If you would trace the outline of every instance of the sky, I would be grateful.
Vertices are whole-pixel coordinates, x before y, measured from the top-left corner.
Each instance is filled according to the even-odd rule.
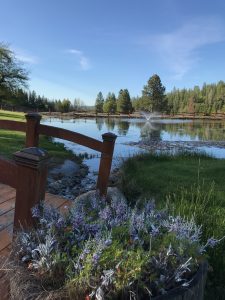
[[[168,92],[175,88],[189,88],[199,85],[225,80],[225,0],[219,0],[53,0],[0,0],[0,41],[8,45],[29,72],[29,88],[51,99],[59,99],[68,98],[73,102],[74,98],[79,98],[89,105],[93,105],[97,94],[100,90],[105,97],[108,92],[114,92],[117,96],[120,89],[128,88],[131,96],[140,95],[144,85],[153,74],[159,75]]]

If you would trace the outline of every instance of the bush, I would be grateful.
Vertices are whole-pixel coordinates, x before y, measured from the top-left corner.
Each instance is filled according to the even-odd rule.
[[[96,196],[91,198],[88,202],[76,202],[67,215],[62,215],[54,208],[42,204],[33,208],[33,216],[37,222],[37,230],[27,231],[21,231],[18,235],[15,243],[14,250],[16,261],[35,278],[40,278],[44,290],[63,290],[68,299],[128,299],[131,295],[133,299],[146,299],[147,297],[161,295],[178,286],[188,287],[201,262],[206,256],[206,249],[214,247],[220,241],[210,237],[204,245],[201,241],[202,230],[201,226],[197,226],[193,218],[187,218],[170,214],[168,210],[156,210],[154,202],[146,202],[142,208],[130,208],[123,199],[115,198],[109,202]]]

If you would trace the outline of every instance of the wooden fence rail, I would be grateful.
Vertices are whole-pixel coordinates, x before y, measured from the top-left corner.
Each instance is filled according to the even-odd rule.
[[[33,222],[31,214],[31,208],[41,200],[44,200],[45,194],[45,189],[47,177],[48,154],[43,150],[38,148],[39,142],[39,135],[42,134],[67,140],[77,143],[95,150],[101,153],[101,158],[99,167],[99,171],[96,188],[99,190],[101,196],[106,195],[112,160],[116,135],[108,133],[102,135],[103,141],[99,141],[84,135],[67,130],[50,126],[40,124],[41,116],[35,113],[25,115],[27,122],[21,122],[4,120],[0,120],[0,128],[5,129],[26,132],[26,140],[25,142],[26,148],[14,154],[14,161],[7,160],[0,158],[0,182],[11,186],[16,189],[16,201],[15,206],[14,231],[22,226],[25,228],[31,226]]]
[[[107,191],[107,186],[111,167],[114,148],[115,141],[117,136],[111,133],[104,134],[102,135],[103,141],[100,141],[84,135],[68,130],[51,126],[45,125],[40,124],[41,115],[34,113],[29,113],[25,115],[27,123],[16,121],[0,120],[0,128],[5,129],[26,132],[26,139],[25,144],[26,148],[31,147],[39,147],[39,135],[41,134],[70,141],[87,147],[97,151],[101,153],[101,157],[97,182],[97,189],[99,189],[100,195],[106,195]]]

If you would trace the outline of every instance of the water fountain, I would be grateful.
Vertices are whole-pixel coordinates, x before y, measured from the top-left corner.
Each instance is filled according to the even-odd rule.
[[[146,122],[141,130],[141,134],[142,142],[145,142],[143,143],[148,144],[153,141],[160,140],[160,131],[157,127],[155,123],[153,126],[153,119],[157,118],[158,117],[157,113],[151,113],[143,111],[142,110],[141,115],[145,116]]]
[[[155,112],[152,113],[144,111],[141,111],[140,114],[145,117],[146,120],[151,122],[151,120],[158,117],[158,114]]]

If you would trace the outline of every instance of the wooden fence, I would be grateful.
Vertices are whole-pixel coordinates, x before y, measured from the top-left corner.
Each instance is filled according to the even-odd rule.
[[[64,139],[93,149],[101,153],[100,163],[96,189],[99,190],[101,196],[106,195],[112,160],[116,135],[109,133],[102,134],[102,142],[84,135],[67,130],[55,127],[40,124],[41,116],[35,113],[28,113],[26,117],[27,122],[10,121],[6,120],[0,120],[0,128],[10,130],[26,132],[25,149],[19,151],[14,154],[14,161],[4,159],[0,158],[0,182],[11,186],[16,189],[16,198],[14,224],[15,229],[21,226],[26,227],[32,225],[31,207],[32,207],[41,200],[44,200],[47,175],[47,167],[49,158],[47,152],[39,148],[39,135],[42,134],[48,136]]]

